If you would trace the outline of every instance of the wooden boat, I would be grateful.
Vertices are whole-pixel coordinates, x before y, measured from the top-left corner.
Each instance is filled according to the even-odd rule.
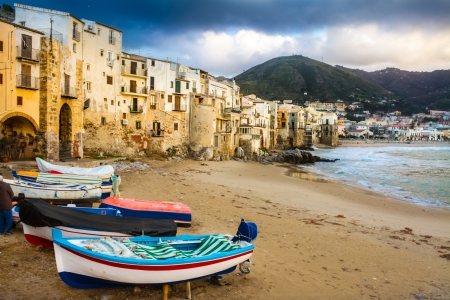
[[[57,228],[62,231],[62,237],[102,237],[106,236],[111,237],[130,237],[143,234],[158,236],[176,235],[177,230],[175,223],[171,220],[154,220],[120,216],[120,212],[114,209],[106,208],[90,208],[68,207],[57,206],[49,204],[41,200],[25,200],[18,203],[20,220],[23,224],[24,235],[27,241],[36,246],[53,247],[52,234],[52,227]]]
[[[128,198],[108,197],[102,201],[99,207],[102,208],[112,208],[120,210],[123,216],[130,216],[142,218],[163,219],[170,219],[175,221],[178,226],[189,227],[191,226],[192,216],[190,207],[182,203],[178,202],[155,201],[147,200],[141,200]]]
[[[118,186],[120,183],[120,175],[114,175],[109,178],[102,178],[90,176],[69,174],[59,174],[38,172],[22,171],[18,171],[12,170],[12,175],[17,179],[22,181],[31,182],[35,182],[44,184],[69,184],[92,185],[101,185],[102,192],[101,199],[105,199],[111,196],[111,192],[115,196],[118,192]]]
[[[14,197],[18,198],[19,194],[23,194],[28,199],[44,199],[50,201],[57,201],[57,200],[68,203],[82,199],[87,199],[92,202],[93,200],[101,198],[102,190],[100,185],[82,185],[74,184],[70,185],[37,183],[18,180],[14,180],[4,179],[4,181],[10,185],[14,193]]]
[[[246,273],[250,271],[250,258],[254,250],[252,242],[257,237],[257,227],[255,223],[242,221],[236,235],[218,234],[193,236],[187,235],[157,238],[149,237],[137,237],[124,239],[102,238],[63,238],[62,231],[55,228],[52,230],[55,256],[59,275],[64,282],[71,287],[84,289],[93,288],[104,288],[125,285],[160,285],[178,283],[233,272],[239,264],[241,271]]]

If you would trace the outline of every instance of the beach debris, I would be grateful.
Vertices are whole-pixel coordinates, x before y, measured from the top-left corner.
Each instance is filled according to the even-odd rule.
[[[321,225],[325,225],[320,223],[324,221],[324,219],[316,219],[318,220],[312,219],[303,219],[302,221],[306,224]]]
[[[405,240],[405,238],[404,237],[394,236],[389,236],[390,238],[400,240]]]
[[[450,250],[450,247],[446,246],[440,246],[440,249]]]
[[[116,171],[129,172],[145,171],[152,170],[151,166],[148,164],[137,161],[135,162],[114,162],[110,164]]]
[[[11,263],[11,266],[16,267],[19,265],[14,261],[11,261],[10,265]]]
[[[344,215],[340,214],[334,217],[341,218],[346,218]]]
[[[140,287],[136,286],[135,285],[133,293],[134,292],[136,294],[142,293],[141,292],[141,291]]]
[[[444,254],[439,256],[442,258],[446,258],[444,259],[450,260],[450,254]]]
[[[398,231],[401,233],[405,234],[409,234],[413,235],[412,230],[413,232],[413,230],[407,227],[405,227],[405,229]]]
[[[41,245],[37,246],[36,246],[35,250],[39,252],[43,251],[43,246]]]

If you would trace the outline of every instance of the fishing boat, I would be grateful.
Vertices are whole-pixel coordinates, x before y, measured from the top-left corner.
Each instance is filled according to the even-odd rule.
[[[242,221],[236,235],[221,234],[201,235],[197,236],[183,235],[176,237],[137,237],[121,239],[115,238],[64,238],[61,230],[55,228],[52,230],[55,254],[58,272],[61,279],[69,286],[82,289],[97,288],[106,288],[124,285],[165,285],[195,280],[200,278],[225,274],[233,272],[239,264],[241,272],[248,273],[250,269],[250,258],[254,250],[253,240],[257,237],[257,228],[256,223]]]
[[[41,200],[24,200],[19,202],[18,207],[19,216],[22,223],[25,237],[28,242],[36,246],[53,247],[52,234],[52,228],[58,228],[61,232],[63,237],[67,238],[72,237],[130,237],[139,235],[162,236],[167,236],[176,235],[178,229],[172,220],[154,220],[120,216],[120,212],[114,209],[106,208],[99,209],[91,208],[83,208],[65,207],[53,205]]]
[[[149,200],[141,200],[128,198],[112,197],[108,197],[102,201],[99,207],[102,208],[112,208],[120,210],[123,216],[130,216],[142,218],[163,219],[170,219],[175,221],[178,226],[187,227],[191,227],[192,216],[190,207],[182,203],[178,202],[157,201]]]
[[[24,194],[25,198],[30,199],[43,199],[50,202],[60,203],[83,202],[87,202],[91,203],[101,199],[102,190],[100,185],[87,185],[73,184],[69,185],[65,184],[51,184],[32,182],[17,180],[4,179],[4,181],[10,185],[14,193],[15,199],[19,198],[19,194]]]
[[[31,182],[44,183],[49,185],[52,184],[73,184],[96,185],[101,185],[102,192],[101,199],[105,199],[111,196],[111,192],[114,196],[118,193],[117,188],[120,183],[120,175],[115,175],[105,178],[101,178],[93,176],[84,175],[66,174],[46,173],[40,172],[24,171],[20,171],[12,170],[13,177],[19,180],[27,182]]]

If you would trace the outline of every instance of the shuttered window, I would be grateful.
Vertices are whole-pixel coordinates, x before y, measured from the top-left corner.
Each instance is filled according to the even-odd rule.
[[[113,83],[113,77],[111,76],[107,76],[107,84],[112,85]]]
[[[17,96],[17,105],[23,105],[23,100],[22,96]]]
[[[0,74],[0,84],[3,84],[3,74]]]
[[[3,51],[3,41],[0,41],[0,51],[4,52]]]

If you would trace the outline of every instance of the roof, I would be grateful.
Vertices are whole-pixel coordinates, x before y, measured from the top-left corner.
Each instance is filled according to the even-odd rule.
[[[80,22],[84,24],[84,22],[80,19],[73,15],[69,13],[55,10],[43,8],[32,6],[22,4],[14,3],[14,6],[17,7],[26,9],[30,10],[39,11],[46,13],[53,14],[68,16],[70,16],[76,19]]]
[[[366,131],[366,129],[363,130],[361,129],[357,130],[352,130],[349,132],[360,133]]]
[[[0,18],[0,22],[2,22],[8,24],[12,26],[26,30],[40,34],[45,35],[44,33],[35,29],[34,29],[11,22],[8,21]]]

